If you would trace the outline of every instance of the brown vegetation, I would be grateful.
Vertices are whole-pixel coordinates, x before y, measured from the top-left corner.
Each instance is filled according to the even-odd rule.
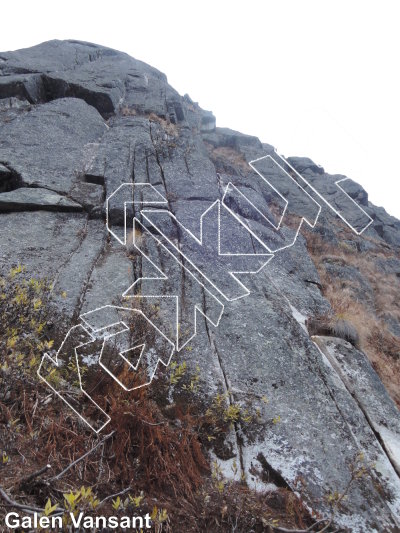
[[[159,116],[154,113],[150,113],[148,117],[151,122],[155,122],[161,126],[167,135],[175,139],[178,135],[178,126],[170,121],[163,118]]]
[[[359,237],[370,241],[373,249],[363,252],[357,250],[357,241],[348,230],[338,228],[338,234],[341,244],[335,247],[324,241],[322,237],[314,232],[305,232],[308,249],[318,270],[321,280],[323,294],[329,301],[335,313],[335,318],[346,321],[354,327],[358,334],[360,347],[367,355],[386,387],[395,402],[400,406],[400,338],[395,336],[389,329],[385,319],[389,314],[400,321],[400,286],[399,279],[393,274],[384,274],[377,264],[377,260],[385,260],[396,257],[394,252],[384,245],[365,236]],[[360,299],[360,287],[356,280],[346,279],[329,274],[326,267],[327,261],[334,261],[339,264],[353,266],[370,285],[371,290],[367,295],[369,302]],[[350,244],[354,240],[354,247]]]
[[[210,157],[215,166],[217,172],[222,172],[235,175],[235,174],[242,173],[246,175],[249,173],[250,168],[243,155],[233,148],[224,146],[220,147],[215,147],[209,143],[204,142]]]
[[[120,109],[120,114],[123,116],[135,116],[137,115],[137,111],[132,107],[126,106],[126,105]]]
[[[173,365],[162,374],[153,386],[141,388],[129,393],[122,390],[112,378],[97,366],[85,371],[85,388],[111,417],[111,422],[99,437],[94,433],[57,397],[37,378],[36,371],[42,354],[52,349],[50,334],[59,328],[61,323],[52,324],[47,317],[47,295],[51,287],[45,282],[26,279],[22,268],[18,267],[2,280],[0,295],[0,312],[3,319],[0,340],[2,352],[0,375],[0,520],[8,510],[19,505],[28,512],[34,509],[56,508],[67,519],[66,510],[76,509],[95,514],[101,509],[101,514],[151,514],[155,532],[254,531],[280,531],[279,527],[294,529],[309,527],[312,521],[301,500],[288,489],[280,489],[268,494],[256,493],[247,487],[244,478],[241,483],[226,480],[216,466],[210,465],[209,454],[210,440],[222,439],[234,423],[250,423],[252,414],[238,405],[226,403],[224,395],[217,395],[208,406],[200,401],[199,376],[190,374],[183,363]],[[65,383],[65,394],[73,397],[80,393],[75,384]],[[167,398],[172,384],[174,391],[172,403]]]
[[[106,432],[110,438],[97,437],[83,426],[59,399],[49,397],[47,389],[28,379],[13,380],[8,399],[1,398],[0,403],[3,415],[0,425],[0,439],[7,454],[7,463],[1,466],[1,486],[17,502],[44,507],[49,498],[52,503],[61,505],[65,494],[75,493],[82,486],[89,488],[100,502],[106,499],[101,514],[116,514],[113,505],[119,493],[123,495],[120,512],[151,513],[154,517],[154,507],[166,517],[158,531],[176,532],[231,531],[234,526],[240,531],[266,531],[267,524],[284,525],[289,528],[308,527],[311,522],[299,499],[286,489],[265,495],[253,492],[242,483],[227,482],[217,475],[211,476],[205,449],[198,434],[199,422],[189,411],[176,408],[174,421],[166,417],[151,395],[151,388],[138,389],[127,397],[110,377],[93,376],[93,382],[101,382],[101,389],[94,399],[109,404],[112,421]],[[22,483],[23,478],[49,462],[52,469],[26,483]],[[133,500],[141,502],[137,507],[130,509]],[[56,474],[67,469],[65,475]],[[92,454],[84,455],[93,448]]]

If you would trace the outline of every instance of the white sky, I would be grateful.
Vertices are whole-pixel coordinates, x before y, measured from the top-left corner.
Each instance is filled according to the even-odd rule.
[[[342,173],[362,184],[375,204],[384,206],[388,212],[400,218],[400,171],[398,167],[400,115],[400,3],[396,0],[345,0],[207,1],[196,2],[165,0],[139,1],[69,1],[64,3],[20,0],[3,6],[0,35],[0,51],[12,50],[33,45],[46,40],[71,38],[95,42],[121,50],[156,67],[167,74],[170,83],[182,94],[187,93],[204,108],[214,111],[218,126],[225,126],[254,135],[273,145],[284,155],[306,155],[332,173]]]

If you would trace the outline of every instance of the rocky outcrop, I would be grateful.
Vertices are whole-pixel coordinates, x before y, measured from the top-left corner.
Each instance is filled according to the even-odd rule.
[[[250,432],[236,424],[223,453],[214,452],[226,472],[235,459],[240,465],[249,484],[270,489],[268,473],[275,472],[275,479],[295,492],[301,491],[309,507],[322,515],[330,515],[329,494],[347,493],[335,515],[335,523],[356,532],[397,531],[400,526],[400,487],[398,450],[400,414],[364,354],[344,341],[331,337],[309,337],[305,319],[333,312],[329,302],[321,293],[322,281],[309,253],[305,236],[297,235],[293,221],[306,218],[314,233],[335,248],[341,241],[364,252],[377,247],[398,254],[400,246],[400,222],[369,203],[367,193],[360,186],[342,176],[331,176],[307,158],[289,158],[285,174],[275,166],[270,168],[270,181],[279,191],[264,187],[258,172],[247,163],[268,155],[275,157],[274,149],[254,137],[216,126],[213,115],[200,109],[188,96],[180,97],[159,71],[120,52],[92,44],[73,41],[51,41],[29,49],[0,54],[0,165],[1,271],[21,262],[32,275],[46,275],[52,282],[57,311],[74,326],[80,315],[106,305],[124,305],[123,293],[141,281],[141,296],[151,295],[151,305],[160,305],[153,323],[167,333],[175,310],[166,296],[176,295],[179,308],[177,335],[190,340],[176,357],[192,366],[200,365],[204,395],[229,390],[234,401],[260,412],[260,424]],[[124,243],[106,234],[106,199],[124,185],[150,184],[171,214],[157,213],[151,199],[132,187],[110,206],[108,226]],[[360,296],[374,290],[354,269],[326,257],[326,267],[332,277],[358,279]],[[361,452],[375,467],[372,475],[352,478],[351,465]],[[136,249],[123,238],[125,214],[138,217]],[[229,184],[245,192],[245,196],[230,194],[230,212],[215,200],[222,200]],[[288,198],[289,223],[281,228],[265,223],[279,220],[285,208],[282,198]],[[296,176],[295,169],[307,180],[308,197],[287,175]],[[146,274],[154,278],[154,268],[159,267],[170,279],[145,284]],[[398,262],[379,255],[389,273],[398,276]],[[349,220],[356,231],[371,218],[372,222],[360,237],[350,232],[343,219]],[[180,254],[197,258],[201,275]],[[400,324],[397,314],[392,314],[391,329],[398,335]],[[205,213],[203,230],[210,242],[200,241],[200,221]],[[229,272],[239,273],[241,285]],[[157,234],[165,247],[154,241]],[[277,254],[267,253],[264,244]],[[354,200],[363,210],[354,209]],[[181,259],[174,262],[171,253]]]
[[[41,209],[59,211],[83,211],[82,207],[77,203],[54,192],[43,189],[26,187],[2,194],[0,198],[0,212],[24,210],[37,210]]]
[[[328,337],[314,337],[314,340],[328,360],[346,388],[351,395],[366,418],[370,426],[398,475],[400,475],[400,428],[398,410],[389,396],[378,376],[368,361],[365,355],[343,339]]]

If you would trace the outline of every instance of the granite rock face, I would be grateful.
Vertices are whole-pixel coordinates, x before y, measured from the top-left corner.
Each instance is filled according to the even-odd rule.
[[[164,74],[128,55],[93,44],[73,41],[51,41],[29,49],[0,54],[0,268],[3,272],[21,262],[32,275],[46,275],[51,279],[58,312],[74,326],[80,315],[106,305],[124,305],[122,295],[132,287],[161,307],[154,324],[167,334],[175,311],[179,319],[176,333],[187,347],[175,357],[185,359],[189,366],[200,365],[205,394],[231,390],[233,400],[261,410],[262,428],[250,434],[236,426],[223,457],[216,456],[228,473],[234,459],[241,465],[249,484],[271,489],[271,477],[298,493],[300,477],[305,480],[302,493],[311,509],[329,516],[328,494],[345,492],[352,475],[350,466],[361,451],[375,467],[375,477],[357,477],[334,517],[337,525],[356,532],[400,530],[400,413],[364,354],[341,339],[308,335],[306,318],[330,313],[331,306],[321,293],[321,280],[296,222],[301,221],[333,246],[338,246],[346,226],[342,215],[356,230],[372,220],[361,237],[348,240],[347,246],[358,246],[361,251],[378,244],[400,256],[400,222],[368,202],[367,192],[343,176],[331,176],[307,158],[289,158],[285,175],[273,162],[269,173],[272,189],[248,163],[267,156],[276,157],[274,149],[254,137],[216,126],[214,116],[170,87]],[[366,305],[371,305],[368,281],[339,261],[326,257],[329,274],[338,278],[356,280]],[[381,257],[382,270],[399,277],[399,259]],[[149,184],[165,203],[157,206],[143,194],[143,184]],[[106,232],[106,201],[118,188],[122,194],[109,201],[108,226],[122,243]],[[282,197],[288,199],[289,224],[274,227],[285,209]],[[296,183],[296,169],[307,180],[306,193]],[[391,316],[392,331],[400,333],[398,315]],[[157,267],[168,279],[151,281]],[[130,217],[128,239],[124,234],[124,216]],[[176,295],[176,310],[164,297]],[[138,218],[137,228],[132,227],[133,214]],[[228,186],[231,193],[222,201]]]
[[[3,193],[0,198],[0,212],[13,211],[17,211],[19,208],[25,211],[30,209],[34,210],[45,209],[59,211],[82,211],[82,207],[77,203],[54,192],[43,189],[25,187],[27,188],[22,188],[22,187],[11,192]]]

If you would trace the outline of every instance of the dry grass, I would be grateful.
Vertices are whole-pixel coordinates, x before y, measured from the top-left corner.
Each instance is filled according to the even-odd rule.
[[[150,113],[148,117],[151,122],[155,122],[158,123],[169,137],[177,138],[179,133],[178,126],[167,120],[159,116],[154,113]]]
[[[167,418],[153,396],[150,388],[139,389],[127,395],[107,376],[94,374],[87,384],[102,384],[92,392],[96,401],[109,408],[112,420],[106,432],[114,430],[115,434],[84,459],[71,468],[62,478],[49,484],[39,477],[27,484],[21,484],[20,480],[49,462],[53,468],[43,476],[48,478],[61,471],[96,445],[101,439],[85,428],[60,400],[53,397],[49,404],[48,389],[20,376],[12,381],[8,398],[0,397],[0,439],[9,459],[7,464],[0,466],[2,486],[16,501],[43,507],[49,497],[54,502],[62,503],[63,494],[79,490],[81,486],[90,487],[100,501],[131,486],[125,495],[142,496],[140,509],[133,509],[137,513],[152,513],[154,507],[166,510],[168,518],[158,532],[197,533],[216,530],[227,533],[233,530],[261,532],[268,531],[268,523],[291,528],[304,528],[313,523],[301,500],[288,490],[282,489],[266,494],[254,492],[243,483],[227,481],[217,473],[212,475],[205,451],[200,442],[198,417],[192,415],[190,405],[175,407],[173,420]],[[100,511],[106,516],[115,513],[111,499]],[[7,511],[0,501],[0,518]]]
[[[136,514],[153,513],[154,508],[166,511],[168,517],[157,525],[156,532],[199,533],[205,531],[266,531],[270,523],[292,528],[307,527],[313,522],[301,500],[288,490],[282,489],[266,494],[255,493],[243,483],[226,481],[209,463],[209,436],[212,429],[223,439],[231,420],[237,420],[237,410],[208,410],[200,400],[204,395],[190,391],[197,388],[197,380],[190,375],[181,393],[175,390],[170,404],[170,369],[149,387],[140,388],[128,393],[96,365],[85,373],[85,389],[112,418],[102,435],[97,436],[56,396],[37,378],[36,371],[42,354],[38,348],[47,350],[44,330],[37,331],[37,321],[30,335],[22,342],[22,328],[26,335],[32,316],[46,323],[47,285],[31,281],[25,286],[22,269],[10,277],[5,279],[0,294],[0,310],[3,320],[0,332],[0,346],[8,351],[0,366],[0,486],[16,502],[43,508],[48,499],[62,507],[64,494],[90,487],[98,499],[102,500],[123,491],[125,500],[129,495],[140,499],[140,507],[131,509]],[[75,399],[80,396],[77,387],[66,381],[63,385],[63,394]],[[101,515],[115,514],[111,498],[102,506]],[[25,478],[49,463],[52,468],[27,482]],[[0,497],[0,521],[8,509]],[[42,303],[39,307],[29,291],[37,291]],[[61,322],[53,318],[52,331],[62,329]],[[59,479],[47,481],[71,466]],[[104,434],[112,433],[108,439],[102,443]],[[142,381],[140,375],[135,375],[137,385]],[[32,300],[27,308],[25,298]],[[118,379],[126,381],[121,374]]]
[[[358,349],[359,345],[359,336],[358,332],[352,323],[343,318],[344,314],[334,314],[332,315],[326,315],[312,318],[307,320],[306,324],[310,335],[323,335],[337,337],[341,338],[349,342]]]
[[[394,335],[389,331],[385,318],[388,314],[400,320],[400,285],[399,280],[395,275],[382,273],[376,264],[376,260],[383,259],[395,258],[394,252],[377,242],[370,239],[375,248],[371,251],[362,253],[357,251],[355,246],[342,242],[337,248],[326,243],[318,234],[309,232],[305,233],[308,249],[313,259],[319,273],[323,288],[323,293],[330,303],[337,317],[347,321],[353,325],[359,335],[359,346],[366,354],[395,402],[400,406],[400,338]],[[339,264],[355,267],[368,282],[372,289],[370,296],[372,301],[371,305],[359,300],[356,295],[357,284],[349,280],[345,281],[328,273],[324,264],[325,260],[334,261]],[[348,239],[352,236],[344,231],[342,236]]]
[[[125,106],[120,109],[120,114],[123,116],[135,116],[137,115],[137,111],[133,108],[128,106]]]
[[[173,138],[177,138],[179,133],[178,126],[174,124],[168,120],[161,117],[154,113],[145,114],[138,112],[134,107],[126,106],[121,107],[119,111],[121,116],[128,117],[132,117],[139,116],[146,117],[152,122],[159,124],[167,135]]]
[[[219,147],[215,148],[209,143],[205,142],[206,147],[212,161],[216,168],[217,172],[222,172],[235,175],[239,173],[249,174],[250,168],[243,155],[235,149],[228,147]]]

